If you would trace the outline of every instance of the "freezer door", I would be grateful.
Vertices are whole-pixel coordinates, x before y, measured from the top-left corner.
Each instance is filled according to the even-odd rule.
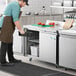
[[[22,41],[21,43],[22,39],[18,34],[18,30],[16,29],[13,35],[13,51],[16,52],[21,53],[21,49],[22,43]]]
[[[59,65],[62,66],[69,68],[76,69],[76,38],[75,37],[61,36],[60,35],[59,42]]]
[[[39,42],[40,40],[39,49],[40,49],[39,52],[39,56],[41,60],[52,63],[56,64],[56,34],[52,34],[44,32],[40,32],[40,34],[39,38],[40,36],[39,40],[40,38]]]

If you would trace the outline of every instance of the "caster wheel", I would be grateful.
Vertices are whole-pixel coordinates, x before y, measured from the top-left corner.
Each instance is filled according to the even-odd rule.
[[[32,61],[32,58],[30,58],[29,61]]]
[[[59,66],[56,66],[56,68],[59,68]]]
[[[65,72],[66,71],[69,69],[65,68]]]
[[[58,66],[55,67],[58,68]]]
[[[56,68],[59,68],[59,65],[56,65]]]

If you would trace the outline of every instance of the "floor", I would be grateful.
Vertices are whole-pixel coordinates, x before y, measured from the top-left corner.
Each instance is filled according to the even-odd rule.
[[[66,73],[71,74],[75,76],[76,76],[76,71],[72,70],[66,70],[63,68],[56,68],[56,66],[48,63],[43,62],[39,60],[37,59],[39,58],[32,57],[32,61],[29,61],[30,57],[30,56],[27,57],[17,54],[14,56],[18,59],[21,59],[22,61],[23,62],[35,65],[39,66],[53,70],[60,71]],[[10,74],[6,72],[0,71],[0,76],[15,76],[12,74]]]

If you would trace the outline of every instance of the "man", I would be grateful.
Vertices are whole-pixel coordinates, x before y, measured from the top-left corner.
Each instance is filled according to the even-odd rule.
[[[14,58],[13,53],[13,34],[15,29],[15,25],[16,26],[20,33],[23,34],[24,34],[24,31],[21,27],[19,21],[20,11],[21,7],[25,7],[23,6],[28,5],[28,0],[17,0],[19,1],[12,2],[8,4],[1,19],[0,22],[0,29],[1,27],[0,36],[1,45],[0,56],[0,64],[3,66],[8,66],[13,65],[13,63],[19,62],[22,60],[18,60]],[[8,55],[8,58],[9,62],[6,61],[6,51]]]

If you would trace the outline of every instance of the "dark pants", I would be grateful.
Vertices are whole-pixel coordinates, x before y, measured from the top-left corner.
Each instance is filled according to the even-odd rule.
[[[14,59],[13,54],[13,43],[7,43],[1,42],[1,46],[0,55],[0,61],[1,63],[5,63],[6,61],[6,51],[8,55],[8,60],[11,61]]]

